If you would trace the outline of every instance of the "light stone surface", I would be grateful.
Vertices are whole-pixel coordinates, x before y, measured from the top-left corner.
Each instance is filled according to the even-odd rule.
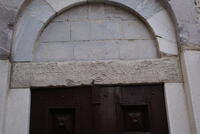
[[[96,84],[117,84],[146,83],[169,82],[182,82],[182,77],[179,66],[178,59],[176,58],[164,58],[162,59],[149,60],[127,61],[93,61],[91,62],[87,61],[61,62],[39,63],[15,63],[13,66],[13,70],[11,86],[13,88],[36,87],[59,86],[75,86]]]
[[[36,18],[37,19],[43,22],[44,23],[46,23],[49,19],[52,16],[56,14],[56,10],[55,12],[52,7],[44,0],[32,0],[30,4],[25,8],[27,8],[26,12],[23,13],[27,13],[25,14],[29,15]]]
[[[9,86],[9,82],[10,76],[9,78],[10,70],[10,62],[6,60],[0,60],[0,133],[3,134],[3,130],[2,132],[4,124],[5,114],[6,99]]]
[[[118,7],[104,4],[96,4],[92,3],[94,4],[81,5],[68,10],[57,17],[44,29],[38,42],[38,46],[35,45],[35,48],[33,52],[33,61],[42,62],[46,61],[85,60],[106,60],[121,59],[125,60],[146,59],[158,58],[157,44],[148,28],[145,25],[135,14],[129,12]],[[93,10],[97,8],[99,10]]]
[[[51,61],[63,61],[74,60],[74,44],[68,45],[66,45],[66,43],[59,42],[57,43],[41,43],[39,48],[40,49],[36,50],[36,53],[33,58],[33,61],[39,62],[48,61],[48,62]],[[48,46],[48,47],[45,46],[49,45]]]
[[[157,37],[158,35],[161,38],[166,39],[175,43],[177,42],[176,39],[176,35],[175,28],[169,15],[166,10],[163,10],[157,13],[153,16],[146,21],[148,21],[150,25],[153,29]]]
[[[158,57],[154,40],[106,40],[102,41],[79,41],[73,42],[75,41],[67,42],[58,42],[44,43],[40,43],[40,46],[35,49],[34,53],[33,62],[58,61],[66,61],[79,60],[77,61],[84,60],[90,61],[93,60],[118,60],[116,59],[127,60],[148,59],[153,59]]]
[[[13,26],[16,20],[16,17],[17,13],[15,9],[6,7],[7,6],[2,5],[1,0],[0,2],[0,59],[8,59],[8,58],[10,55],[10,51],[12,39],[12,35],[13,29],[12,24]]]
[[[193,129],[194,133],[199,134],[200,134],[200,104],[199,106],[200,98],[200,78],[199,80],[200,74],[200,51],[189,51],[185,50],[184,52],[183,50],[183,56],[182,54],[183,62],[182,60],[183,67],[185,84],[187,89],[186,91],[189,102],[190,110],[191,115],[194,123],[193,125]]]
[[[187,105],[187,101],[185,91],[188,89],[184,89],[184,84],[182,83],[165,83],[165,94],[166,106],[168,117],[170,134],[192,134],[191,132],[191,128],[192,124],[190,123],[188,106]]]
[[[159,49],[162,55],[163,53],[165,57],[166,54],[167,55],[178,55],[178,52],[177,43],[175,43],[171,41],[161,38],[158,37],[157,40],[159,44]]]
[[[90,1],[92,2],[96,1],[100,2],[104,1],[106,3],[112,3],[112,2],[120,4],[118,5],[128,6],[126,7],[131,8],[140,14],[145,18],[148,18],[152,16],[156,13],[163,9],[164,8],[160,5],[159,1],[155,0],[134,0],[134,2],[131,0],[88,0],[90,3]]]
[[[74,48],[74,56],[76,60],[104,60],[119,59],[119,46],[116,42],[112,41],[107,42],[103,41],[95,41],[95,42],[85,45],[83,45],[87,43],[85,43],[80,45],[76,45]]]
[[[120,49],[119,47],[120,53],[120,59],[123,60],[129,59],[129,60],[133,59],[131,60],[144,59],[150,59],[158,57],[158,54],[157,49],[154,48],[156,47],[154,43],[155,43],[154,40],[130,40],[128,41],[124,41],[119,45]]]
[[[34,18],[35,17],[28,16],[25,16],[21,17],[17,25],[16,33],[15,34],[14,41],[13,41],[15,46],[13,46],[13,56],[12,54],[13,60],[18,61],[31,61],[32,59],[32,55],[33,47],[40,31],[42,27],[44,24],[40,21]]]
[[[30,89],[11,89],[9,92],[8,96],[6,114],[5,130],[4,134],[29,134],[29,130],[30,114],[31,96]]]
[[[132,30],[129,21],[137,22],[137,17],[135,17],[128,19],[130,15],[134,14],[130,9],[130,8],[136,11],[142,16],[146,19],[150,18],[150,21],[153,17],[154,21],[153,22],[158,20],[162,20],[161,24],[165,22],[169,22],[171,26],[172,25],[167,13],[163,13],[162,15],[156,15],[160,12],[165,11],[159,3],[154,0],[136,0],[134,3],[129,0],[123,0],[103,1],[101,0],[97,2],[103,2],[111,4],[113,2],[120,7],[121,5],[129,7],[129,8],[124,8],[130,11],[129,15],[128,14],[123,17],[124,11],[120,11],[116,8],[108,8],[103,11],[103,7],[99,7],[95,16],[94,8],[90,7],[86,10],[80,8],[76,8],[69,9],[73,6],[79,4],[83,2],[82,0],[75,0],[65,1],[61,0],[57,2],[53,0],[46,1],[59,13],[64,10],[64,4],[66,8],[72,11],[69,15],[65,16],[66,18],[55,19],[54,22],[59,21],[69,21],[72,28],[74,22],[79,24],[73,27],[80,26],[73,30],[70,29],[70,39],[75,39],[75,40],[79,39],[88,40],[86,39],[92,40],[115,39],[117,38],[122,39],[126,38],[130,39],[134,38],[141,39],[152,38],[152,35],[146,32],[142,32],[143,30],[139,27],[141,26],[134,24],[136,28]],[[14,47],[12,55],[14,61],[32,61],[32,57],[30,52],[31,48],[33,53],[33,47],[34,43],[35,43],[40,31],[39,31],[31,36],[31,42],[27,40],[19,44],[28,44],[25,48],[21,45],[16,45],[16,43],[14,40]],[[80,21],[85,24],[88,19],[95,23],[83,25],[80,24]],[[21,56],[24,51],[28,51],[26,56]],[[174,55],[174,49],[172,53],[166,53],[166,55]],[[102,21],[102,14],[106,14],[104,18],[105,20]],[[118,27],[121,25],[126,24],[122,28]],[[24,13],[26,19],[28,13]],[[167,34],[166,37],[169,35],[175,35],[174,34]],[[120,23],[115,21],[123,21]],[[114,21],[110,24],[109,21]],[[174,29],[169,28],[169,31]],[[94,2],[96,0],[92,0],[90,1]],[[153,29],[156,28],[155,24]],[[164,53],[163,51],[159,52],[160,53]],[[169,19],[166,21],[163,19]],[[96,23],[100,23],[97,26]],[[61,35],[60,33],[55,35]],[[40,10],[36,12],[41,12]],[[97,20],[97,15],[99,17]],[[24,29],[29,29],[28,27]],[[72,35],[71,33],[76,33]],[[172,46],[169,50],[173,48]],[[149,30],[144,29],[147,31]],[[160,44],[163,46],[165,45]],[[82,6],[77,6],[80,7]],[[141,24],[143,23],[138,23]]]
[[[40,38],[41,38],[41,42],[49,42],[64,41],[62,42],[67,41],[71,40],[70,39],[70,23],[66,22],[53,22],[49,24],[47,28],[44,29],[43,33]]]
[[[87,0],[62,0],[56,1],[58,0],[54,1],[56,0],[46,0],[54,9],[55,11],[59,12],[66,8],[67,7],[69,7],[75,4],[76,2],[76,4],[82,2],[87,2]]]

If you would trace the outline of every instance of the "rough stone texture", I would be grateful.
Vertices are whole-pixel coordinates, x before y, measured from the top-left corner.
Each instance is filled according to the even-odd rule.
[[[128,61],[111,61],[87,62],[85,61],[75,62],[39,63],[17,63],[13,65],[13,70],[11,86],[14,88],[31,87],[35,87],[58,86],[75,86],[80,85],[103,84],[123,84],[140,83],[175,82],[182,82],[182,76],[179,68],[178,59],[176,58],[163,58],[165,59],[150,60]]]
[[[168,120],[169,126],[170,134],[194,134],[192,133],[191,132],[191,128],[192,124],[190,124],[189,113],[189,112],[186,100],[186,95],[184,91],[184,84],[182,83],[165,83],[165,93],[166,107],[168,116]]]
[[[194,1],[190,0],[169,0],[169,6],[170,5],[176,18],[178,27],[178,36],[180,39],[180,44],[195,45],[200,45],[200,23],[198,20],[198,16],[197,11],[195,7]],[[168,1],[168,0],[159,0],[162,1]]]
[[[5,126],[5,130],[3,134],[29,134],[29,130],[30,114],[31,96],[30,89],[11,89],[9,92],[7,102],[6,117]]]
[[[4,60],[6,61],[4,61],[0,60],[0,133],[3,134],[2,129],[4,125],[5,109],[6,99],[9,85],[9,81],[10,77],[9,79],[10,69],[10,65],[9,61]]]
[[[182,61],[184,74],[185,85],[187,89],[186,91],[188,99],[190,112],[194,124],[192,125],[194,133],[199,134],[200,134],[200,104],[199,106],[200,98],[200,78],[199,80],[200,73],[199,68],[200,70],[200,51],[190,51],[192,50],[186,51],[187,50],[183,51],[183,63]]]
[[[0,0],[0,2],[3,6],[11,9],[11,8],[17,10],[15,11],[19,10],[22,5],[26,0]]]
[[[11,42],[12,36],[12,32],[14,24],[16,20],[16,16],[17,12],[14,9],[6,7],[0,3],[0,57],[1,59],[5,59],[9,57],[10,53]]]
[[[32,61],[50,61],[81,60],[103,60],[124,59],[122,60],[130,59],[142,59],[157,58],[158,56],[156,49],[157,45],[150,32],[143,23],[136,15],[129,12],[118,7],[102,4],[89,4],[75,7],[63,13],[59,16],[54,19],[45,29],[40,38],[38,42],[38,46],[35,46],[35,50],[33,52],[34,57]]]

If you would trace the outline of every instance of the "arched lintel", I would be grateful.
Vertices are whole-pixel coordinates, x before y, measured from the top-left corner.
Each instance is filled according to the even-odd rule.
[[[69,1],[63,0],[58,1],[52,0],[35,0],[30,2],[21,14],[17,23],[15,31],[13,40],[12,59],[14,61],[19,61],[23,62],[28,61],[32,61],[32,54],[33,48],[41,32],[44,28],[51,20],[53,18],[64,11],[77,5],[85,3],[95,3],[99,2],[104,3],[111,4],[122,7],[130,11],[135,13],[146,25],[152,32],[157,40],[158,44],[158,51],[161,56],[171,56],[178,55],[178,50],[177,45],[176,34],[174,26],[172,21],[167,11],[163,8],[159,8],[159,10],[154,11],[150,14],[148,14],[142,10],[139,10],[137,5],[136,5],[130,0],[67,0]],[[154,7],[155,6],[162,6],[157,3],[154,3]],[[156,0],[153,0],[153,2],[156,2]],[[152,7],[147,7],[150,8]]]

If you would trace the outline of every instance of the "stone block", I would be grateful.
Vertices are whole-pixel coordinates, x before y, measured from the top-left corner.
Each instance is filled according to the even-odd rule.
[[[8,36],[9,36],[7,32],[3,30],[0,30],[0,59],[5,59],[9,57],[10,53],[10,49],[11,39],[8,38]]]
[[[130,0],[115,0],[115,2],[117,2],[130,8],[134,10],[139,13],[142,17],[147,18],[149,18],[164,8],[160,5],[159,1],[155,0],[134,0],[134,2]]]
[[[163,7],[158,0],[138,0],[142,2],[141,3],[137,5],[135,10],[145,18],[147,19],[151,17],[155,14],[159,12],[164,9]]]
[[[122,36],[122,31],[121,22],[119,21],[102,20],[101,20],[95,20],[97,21],[92,21],[91,24],[91,39],[94,40],[99,40],[116,39],[122,39],[123,35]]]
[[[8,58],[10,54],[10,50],[7,50],[0,48],[0,59],[3,60],[7,59]]]
[[[90,29],[91,25],[89,21],[83,21],[81,22],[71,22],[71,40],[77,41],[78,40],[90,40],[90,35],[91,37],[90,32],[91,34]]]
[[[17,11],[14,9],[8,7],[4,5],[3,6],[1,2],[0,3],[0,59],[8,59],[8,58],[10,55],[10,50],[12,39],[11,34],[12,36],[13,25],[15,24],[16,20]]]
[[[74,6],[72,5],[76,5],[81,2],[85,2],[88,0],[61,0],[57,1],[53,0],[46,0],[54,9],[56,12],[60,12],[65,9]]]
[[[3,133],[3,129],[4,125],[5,114],[6,102],[7,94],[9,86],[10,76],[9,77],[10,73],[10,65],[9,61],[5,60],[0,60],[0,86],[1,84],[0,89],[0,133],[4,134]]]
[[[56,42],[60,41],[58,42],[69,41],[70,39],[70,23],[68,22],[53,22],[49,24],[44,30],[40,38],[40,42]]]
[[[80,6],[75,6],[77,7],[70,9],[67,13],[66,11],[68,21],[79,21],[88,20],[88,14],[89,10],[88,7],[90,6],[86,5],[78,5]]]
[[[52,22],[62,22],[67,21],[68,17],[68,12],[65,13],[65,12],[61,14],[60,14],[53,19]]]
[[[120,59],[127,60],[145,59],[149,59],[158,58],[158,55],[157,48],[155,40],[132,40],[127,41],[123,41],[123,42],[120,46],[119,44],[120,50]]]
[[[80,45],[76,45],[74,49],[74,53],[76,61],[77,60],[104,60],[119,59],[119,49],[117,44],[116,44],[112,41],[92,41],[88,42],[82,43]]]
[[[14,25],[16,21],[17,11],[14,9],[4,5],[3,6],[0,0],[0,21],[1,19],[0,24],[0,28],[1,30],[5,30],[5,29],[9,31],[10,30],[12,29],[12,25]],[[11,26],[11,27],[9,26],[10,24]]]
[[[62,61],[73,60],[74,58],[74,44],[70,44],[66,42],[65,43],[57,42],[58,43],[54,42],[56,43],[41,43],[38,48],[34,51],[33,56],[34,54],[33,61],[38,62],[42,62],[46,61],[44,62],[55,61]]]
[[[123,39],[152,39],[153,37],[153,36],[142,21],[137,20],[135,21],[124,21],[121,23],[122,27]]]
[[[34,18],[35,17],[27,16],[23,16],[19,19],[19,23],[18,21],[16,32],[14,36],[13,46],[13,50],[12,57],[14,61],[31,61],[32,59],[32,53],[33,47],[39,34],[41,29],[44,24],[40,21]]]
[[[31,102],[30,89],[11,89],[9,92],[7,103],[6,121],[5,124],[5,130],[4,134],[29,134],[29,130],[30,114],[30,108]]]
[[[127,61],[116,61],[118,60],[110,61],[83,61],[59,62],[37,63],[15,63],[13,66],[13,71],[11,79],[11,87],[15,88],[30,87],[37,87],[60,86],[75,86],[97,84],[119,84],[124,83],[122,84],[152,83],[169,82],[167,83],[174,82],[182,82],[182,75],[180,70],[179,65],[178,59],[173,57],[174,58],[168,58],[149,60]]]
[[[54,15],[56,14],[56,13],[50,5],[44,0],[34,0],[27,6],[26,10],[25,10],[23,15],[28,15],[32,16],[45,23]]]
[[[171,41],[161,38],[157,38],[159,46],[159,50],[161,54],[165,55],[163,56],[169,55],[167,56],[174,55],[178,55],[178,51],[177,44]]]
[[[170,134],[192,134],[191,130],[191,126],[188,111],[189,113],[188,109],[185,91],[183,83],[165,83],[165,94],[166,106],[168,117],[169,126]]]
[[[125,20],[138,20],[138,19],[134,13],[132,12],[127,11],[129,10],[124,10],[124,9],[117,6],[113,6],[105,5],[104,9],[105,15],[105,19],[114,20],[122,21]]]
[[[147,20],[154,31],[157,37],[158,35],[161,38],[163,38],[170,41],[175,43],[177,42],[176,37],[176,33],[175,28],[169,15],[167,11],[165,10],[163,10],[159,12]]]
[[[22,5],[25,1],[26,0],[0,0],[0,3],[5,7],[11,8],[17,10],[15,11],[19,10]]]
[[[184,51],[182,56],[183,60],[182,62],[184,75],[185,85],[187,89],[186,92],[189,102],[190,115],[192,118],[193,123],[192,125],[193,131],[197,133],[198,134],[200,134],[200,104],[199,106],[200,98],[200,89],[199,91],[200,83],[200,51],[194,51],[188,50],[190,51]]]
[[[89,4],[89,19],[92,20],[103,20],[104,18],[104,14],[105,16],[104,11],[104,4]]]

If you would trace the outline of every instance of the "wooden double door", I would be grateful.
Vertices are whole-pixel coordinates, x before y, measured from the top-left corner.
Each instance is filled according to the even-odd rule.
[[[137,86],[112,86],[83,87],[79,87],[56,89],[32,89],[31,114],[30,130],[30,134],[169,134],[168,129],[165,106],[163,85],[139,85]]]

